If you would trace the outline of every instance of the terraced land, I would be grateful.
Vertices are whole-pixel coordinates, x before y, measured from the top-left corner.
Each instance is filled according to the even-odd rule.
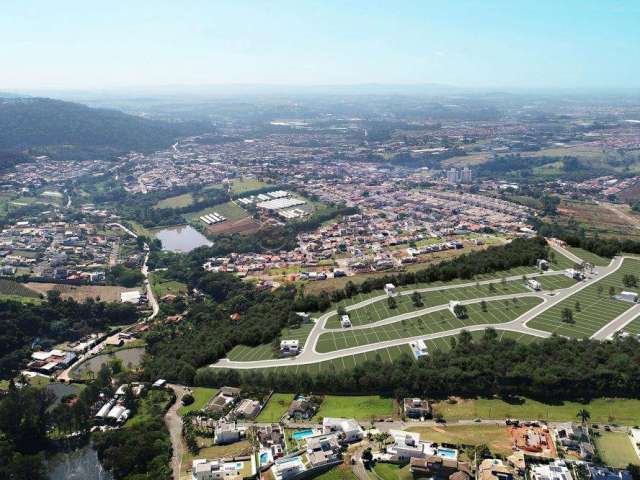
[[[468,305],[468,317],[464,319],[457,319],[448,309],[381,326],[364,329],[347,329],[343,331],[324,333],[319,337],[316,350],[322,353],[391,340],[431,334],[476,325],[506,323],[516,318],[543,301],[538,298],[521,298],[515,300],[487,302],[487,312],[483,312],[480,303]]]
[[[239,345],[233,348],[228,354],[228,358],[233,361],[252,361],[273,359],[278,358],[278,354],[273,348],[271,344],[265,344],[254,347]],[[296,329],[284,329],[281,334],[282,339],[292,340],[296,339],[300,341],[300,348],[302,348],[314,324],[306,324]]]
[[[415,306],[410,295],[399,295],[394,297],[396,308],[390,308],[387,297],[376,302],[348,312],[353,326],[365,325],[398,315],[416,311],[425,308],[448,304],[449,300],[467,300],[511,294],[530,292],[521,279],[514,281],[484,285],[478,285],[421,293],[422,305]],[[555,290],[569,287],[575,284],[575,281],[559,273],[559,275],[541,277],[537,278],[544,290]],[[327,320],[326,328],[340,328],[340,317],[335,315]]]
[[[417,283],[400,286],[397,286],[397,291],[401,292],[409,290],[450,286],[464,284],[471,284],[479,281],[492,280],[517,276],[528,275],[539,273],[539,269],[535,267],[517,267],[512,269],[486,274],[478,275],[470,279],[457,279],[446,282],[431,282]],[[335,309],[341,306],[346,307],[377,296],[384,294],[383,290],[379,289],[366,293],[360,293],[350,298],[345,299],[331,305],[330,309]],[[522,283],[520,279],[516,280]]]
[[[580,338],[592,335],[602,327],[630,308],[633,304],[611,298],[609,291],[612,286],[618,294],[625,289],[622,280],[625,274],[637,274],[640,264],[640,260],[632,259],[625,259],[619,269],[598,281],[593,283],[554,306],[527,323],[529,327],[563,335]],[[562,322],[562,311],[566,308],[572,309],[574,324]],[[576,306],[576,301],[580,306],[579,312]]]
[[[566,248],[572,253],[585,261],[590,263],[596,266],[608,266],[611,260],[600,256],[588,251],[581,248],[573,247]]]

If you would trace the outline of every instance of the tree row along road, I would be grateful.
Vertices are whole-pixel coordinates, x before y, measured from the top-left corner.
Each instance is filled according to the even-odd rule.
[[[345,331],[345,329],[326,327],[327,321],[337,314],[336,310],[326,312],[317,319],[306,341],[302,351],[297,357],[252,361],[231,361],[227,357],[210,366],[216,368],[251,369],[306,365],[397,346],[405,345],[418,340],[431,340],[458,334],[462,331],[479,331],[490,327],[503,331],[510,331],[543,338],[551,336],[550,332],[535,329],[527,326],[529,322],[550,308],[562,302],[592,284],[617,271],[627,257],[617,256],[605,267],[595,267],[593,272],[585,280],[570,287],[558,290],[553,294],[546,292],[529,292],[486,297],[462,301],[461,304],[471,304],[485,301],[489,302],[516,298],[537,297],[543,301],[513,320],[505,323],[490,323],[467,326],[434,333],[379,342],[322,353],[316,350],[318,340],[323,333]],[[640,314],[640,304],[631,308],[596,332],[591,338],[603,340],[610,337],[629,323]],[[449,308],[445,304],[391,317],[368,324],[353,327],[349,330],[362,330],[391,324]],[[436,287],[423,288],[403,291],[399,295],[410,295],[415,292],[425,293],[502,282],[503,278],[483,281]],[[367,299],[344,308],[349,312],[388,298],[386,294]],[[582,259],[563,248],[556,245],[550,245],[556,252],[577,263],[581,263]],[[543,274],[528,274],[527,278],[562,274],[561,272],[551,271]],[[505,278],[508,282],[521,279],[522,275]]]

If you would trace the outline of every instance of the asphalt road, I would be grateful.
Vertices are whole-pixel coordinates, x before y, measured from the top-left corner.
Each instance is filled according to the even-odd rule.
[[[536,297],[543,299],[541,303],[510,322],[495,324],[490,323],[463,327],[435,333],[380,342],[323,353],[316,351],[318,340],[323,333],[344,330],[333,328],[327,328],[326,324],[329,318],[337,314],[337,310],[328,312],[318,318],[308,337],[302,352],[296,357],[244,362],[221,359],[210,367],[219,368],[248,369],[305,365],[401,345],[405,345],[418,340],[431,340],[459,334],[462,330],[477,331],[492,327],[499,331],[510,331],[545,338],[551,336],[550,332],[534,329],[526,324],[542,313],[597,281],[611,274],[620,268],[625,257],[615,257],[608,266],[594,268],[593,273],[589,274],[585,280],[565,289],[557,290],[552,294],[548,292],[531,292],[480,298],[461,302],[466,304],[515,298]],[[637,305],[607,324],[591,338],[604,339],[609,338],[640,314],[640,305]],[[441,305],[391,317],[366,325],[351,327],[355,330],[390,324],[429,313],[446,309],[448,305]],[[415,291],[424,292],[446,290],[501,282],[502,278],[477,282],[463,283],[457,285],[434,287],[403,291],[399,295],[410,295]],[[387,295],[380,295],[346,307],[347,312],[385,299]],[[565,249],[555,245],[550,245],[555,251],[577,263],[582,263],[581,259]],[[547,272],[541,275],[557,275],[561,272]],[[507,280],[519,280],[521,276],[507,277]],[[531,276],[540,276],[540,274],[532,274]]]

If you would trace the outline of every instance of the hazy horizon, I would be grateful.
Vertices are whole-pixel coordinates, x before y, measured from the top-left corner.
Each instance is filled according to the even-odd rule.
[[[537,1],[509,2],[502,0],[442,2],[436,1],[410,1],[401,3],[352,1],[345,5],[338,2],[242,1],[136,2],[118,10],[109,1],[90,6],[77,0],[56,3],[39,0],[27,0],[4,5],[0,25],[3,35],[1,91],[150,89],[172,87],[233,86],[309,87],[373,85],[432,86],[467,89],[634,89],[640,87],[640,4],[633,2]]]

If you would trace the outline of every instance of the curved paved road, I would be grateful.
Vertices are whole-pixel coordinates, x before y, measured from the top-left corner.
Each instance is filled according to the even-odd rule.
[[[474,325],[435,333],[380,342],[323,353],[316,351],[318,340],[323,333],[339,331],[344,329],[326,327],[328,319],[337,314],[337,311],[326,312],[318,318],[306,341],[302,352],[297,357],[244,362],[222,359],[210,367],[217,368],[250,369],[311,364],[400,345],[405,345],[418,340],[431,340],[458,334],[463,330],[476,331],[492,327],[498,330],[515,332],[545,338],[551,336],[550,332],[531,328],[527,324],[536,317],[564,300],[619,269],[624,259],[629,257],[617,256],[606,266],[596,268],[585,280],[567,288],[559,290],[555,293],[543,292],[530,292],[479,298],[460,302],[466,304],[515,298],[532,297],[542,298],[542,302],[513,320],[505,323]],[[597,339],[606,339],[629,323],[640,314],[640,305],[635,305],[591,336]],[[448,305],[441,305],[395,316],[370,324],[352,327],[352,330],[365,329],[390,324],[422,315],[446,309]],[[411,295],[414,291],[425,292],[453,289],[485,284],[501,282],[502,278],[479,282],[463,283],[455,285],[434,287],[403,291],[399,295]],[[385,299],[387,295],[380,295],[346,307],[347,312]],[[579,264],[583,260],[561,247],[550,245],[555,251]],[[523,276],[511,276],[506,280],[518,280]],[[553,271],[541,275],[557,275],[561,272]],[[540,274],[532,274],[527,277],[540,276]]]

